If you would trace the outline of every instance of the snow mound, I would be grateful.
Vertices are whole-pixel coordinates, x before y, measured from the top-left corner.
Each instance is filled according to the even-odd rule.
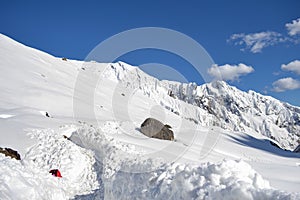
[[[97,160],[101,163],[103,168],[101,173],[103,174],[103,178],[108,179],[114,176],[116,172],[129,166],[130,166],[130,171],[136,171],[153,170],[151,167],[153,162],[160,163],[159,160],[154,161],[153,159],[144,158],[140,156],[142,152],[136,151],[136,150],[134,145],[126,144],[122,142],[116,140],[111,136],[111,132],[114,132],[114,128],[110,130],[112,131],[104,132],[100,129],[89,126],[85,124],[84,126],[78,127],[77,131],[73,133],[71,137],[70,136],[71,141],[80,146],[89,149],[93,151]],[[148,168],[144,167],[146,166],[151,166]]]
[[[98,189],[99,185],[97,181],[97,175],[93,168],[96,162],[93,153],[90,151],[79,147],[63,137],[60,133],[62,130],[55,134],[55,130],[46,129],[44,130],[33,130],[29,135],[34,138],[38,139],[38,143],[31,148],[25,156],[24,162],[29,166],[35,166],[41,170],[48,172],[51,169],[59,169],[63,177],[63,189],[67,192],[69,196],[73,196],[77,194],[86,194],[93,190]]]
[[[72,142],[64,138],[62,134],[66,131],[62,129],[60,130],[44,129],[42,130],[31,130],[29,134],[31,137],[37,139],[37,144],[30,148],[21,162],[6,158],[0,155],[0,199],[29,199],[66,199],[74,197],[76,195],[83,195],[88,194],[100,187],[97,174],[94,169],[97,165],[92,151],[81,148]],[[62,175],[62,178],[58,178],[53,176],[48,172],[52,169],[59,169]]]
[[[47,171],[43,172],[36,168],[27,167],[22,163],[16,160],[5,157],[0,153],[0,199],[12,200],[35,199],[65,199],[69,197],[64,190],[63,185],[60,180],[55,180]]]
[[[117,199],[121,198],[126,199],[296,199],[296,194],[289,194],[271,189],[268,182],[266,181],[246,163],[242,161],[227,160],[217,164],[213,164],[207,163],[198,165],[182,164],[168,164],[164,165],[159,169],[149,173],[128,173],[120,171],[117,173],[110,186],[110,193],[106,193],[106,197],[110,199]]]
[[[93,150],[97,159],[103,165],[102,178],[105,194],[105,198],[110,199],[207,199],[232,199],[233,197],[237,199],[272,199],[276,198],[283,199],[292,199],[296,198],[296,194],[290,194],[278,191],[271,188],[268,182],[263,179],[250,165],[242,161],[225,160],[217,164],[206,163],[197,165],[193,164],[187,164],[171,163],[163,164],[160,159],[155,160],[145,158],[134,149],[134,146],[125,144],[116,140],[100,130],[89,126],[81,127],[72,135],[71,139],[81,146]]]

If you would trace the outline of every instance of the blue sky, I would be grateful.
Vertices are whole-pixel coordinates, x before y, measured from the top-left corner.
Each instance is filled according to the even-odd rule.
[[[300,106],[300,62],[300,46],[299,13],[300,1],[294,0],[287,0],[241,1],[235,0],[221,1],[160,1],[156,0],[148,1],[86,1],[79,3],[80,1],[13,1],[2,1],[0,8],[0,32],[22,43],[49,53],[55,56],[71,58],[81,60],[85,59],[89,52],[102,41],[120,32],[130,29],[142,27],[160,27],[172,29],[188,35],[202,45],[213,59],[216,65],[210,71],[211,76],[218,79],[214,70],[219,70],[229,83],[245,91],[251,89],[258,92],[269,95],[292,104]],[[142,65],[146,63],[159,63],[166,66],[170,66],[185,76],[187,80],[200,84],[204,81],[189,67],[189,63],[173,54],[157,50],[148,50],[132,52],[119,58],[123,61],[135,65]],[[162,69],[159,78],[171,78]]]

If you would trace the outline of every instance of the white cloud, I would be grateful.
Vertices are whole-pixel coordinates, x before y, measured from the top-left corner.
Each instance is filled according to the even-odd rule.
[[[233,81],[238,80],[240,76],[246,75],[254,71],[254,69],[250,66],[248,66],[242,63],[238,64],[240,65],[231,65],[227,64],[220,66],[219,66],[216,64],[215,64],[210,68],[208,70],[208,74],[218,80],[226,80]]]
[[[294,90],[300,88],[300,81],[294,79],[290,77],[286,77],[288,78],[283,78],[278,80],[274,82],[273,82],[272,86],[273,84],[273,88],[272,90],[276,92],[283,92],[287,90]]]
[[[294,60],[296,61],[293,61],[289,63],[286,65],[287,64],[282,64],[281,67],[282,71],[283,70],[294,72],[300,75],[300,61],[298,60]]]
[[[243,46],[245,46],[240,50],[243,51],[248,50],[253,53],[258,53],[263,51],[261,50],[267,47],[276,45],[280,43],[289,42],[293,44],[298,44],[300,43],[300,39],[297,37],[291,37],[296,35],[300,35],[300,18],[299,18],[295,20],[294,20],[290,23],[285,24],[285,28],[286,27],[288,31],[288,35],[285,35],[285,36],[280,33],[272,31],[266,31],[255,33],[250,33],[248,34],[244,33],[240,33],[231,35],[227,42],[233,42],[234,45]]]
[[[262,49],[268,47],[268,46],[272,46],[279,43],[287,41],[287,38],[283,37],[280,33],[268,31],[265,32],[253,33],[247,34],[243,33],[237,34],[233,34],[228,41],[229,42],[233,41],[235,45],[246,46],[240,50],[244,50],[248,49],[253,53],[258,53],[262,51]]]
[[[299,34],[300,34],[300,18],[297,19],[292,21],[292,23],[288,23],[285,25],[288,31],[288,34],[292,36]]]

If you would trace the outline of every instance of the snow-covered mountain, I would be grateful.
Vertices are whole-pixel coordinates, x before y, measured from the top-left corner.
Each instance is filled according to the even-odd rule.
[[[160,81],[144,73],[137,68],[132,69],[124,63],[119,63],[113,66],[110,78],[123,82],[123,87],[142,90],[144,94],[155,100],[169,110],[185,119],[189,119],[195,123],[204,126],[219,126],[226,130],[248,132],[256,132],[278,142],[283,149],[294,150],[300,143],[300,108],[278,100],[269,96],[262,95],[253,91],[244,92],[234,87],[229,85],[223,81],[217,81],[198,86],[194,83],[182,83],[167,81]],[[184,106],[182,102],[174,100],[172,97],[198,107],[199,108],[191,107],[194,112]]]
[[[22,161],[15,161],[0,154],[0,199],[167,199],[279,199],[298,199],[300,184],[298,178],[300,174],[299,154],[283,149],[294,150],[299,143],[300,129],[300,108],[288,104],[252,91],[246,93],[221,81],[205,84],[200,86],[169,81],[160,81],[148,75],[139,69],[122,62],[108,63],[87,62],[61,59],[21,44],[0,34],[0,128],[0,147],[8,147],[20,151]],[[148,117],[153,117],[172,126],[175,136],[175,142],[146,138],[139,130],[140,124]],[[50,175],[48,171],[56,167],[61,171],[63,178],[59,179]],[[271,145],[270,140],[277,142],[282,149]]]

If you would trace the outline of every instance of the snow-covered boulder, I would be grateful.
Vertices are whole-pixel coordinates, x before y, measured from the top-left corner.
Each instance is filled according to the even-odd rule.
[[[152,138],[156,138],[166,140],[174,140],[174,135],[172,130],[170,130],[171,126],[167,125],[168,124],[165,125],[161,122],[153,118],[148,118],[142,123],[141,128],[141,132],[145,135]]]

